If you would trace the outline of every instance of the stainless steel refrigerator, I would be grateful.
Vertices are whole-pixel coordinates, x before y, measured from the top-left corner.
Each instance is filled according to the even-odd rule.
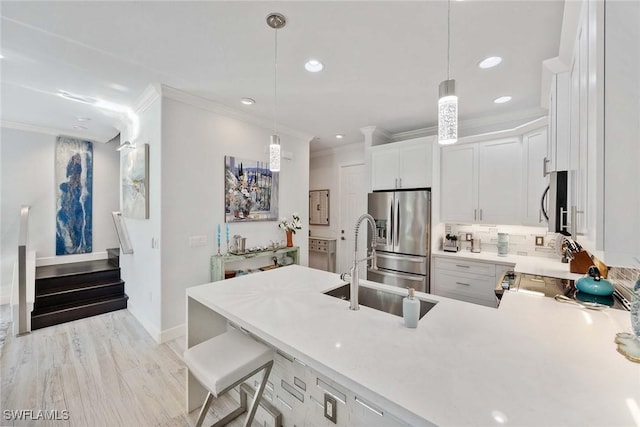
[[[430,292],[429,282],[431,207],[431,195],[430,190],[408,190],[406,191],[388,191],[369,193],[368,198],[368,212],[376,221],[376,246],[378,270],[368,269],[367,275],[368,280],[400,287],[410,287],[422,292]],[[368,247],[371,243],[371,230],[368,231]]]

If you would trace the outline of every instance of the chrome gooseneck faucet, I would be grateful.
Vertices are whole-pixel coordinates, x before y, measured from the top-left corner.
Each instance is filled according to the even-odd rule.
[[[363,214],[358,219],[355,226],[354,260],[350,272],[341,274],[341,280],[349,281],[350,287],[350,304],[349,308],[352,310],[359,310],[358,295],[359,280],[358,265],[361,262],[372,260],[371,269],[377,270],[376,251],[376,227],[375,220],[370,214]],[[372,233],[371,252],[362,259],[358,260],[358,240],[359,228],[363,220],[368,220]]]

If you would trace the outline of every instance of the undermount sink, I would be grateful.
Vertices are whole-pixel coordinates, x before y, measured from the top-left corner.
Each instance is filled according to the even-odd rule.
[[[402,308],[404,296],[362,286],[359,286],[359,304],[381,311],[402,317]],[[324,292],[324,294],[341,299],[346,300],[350,300],[350,287],[348,283],[335,289]],[[437,304],[419,299],[420,305],[420,319],[431,309]]]

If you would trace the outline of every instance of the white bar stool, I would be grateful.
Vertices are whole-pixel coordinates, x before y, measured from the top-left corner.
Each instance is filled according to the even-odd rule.
[[[191,373],[209,392],[202,407],[195,427],[201,427],[213,398],[218,397],[257,373],[264,369],[264,375],[244,423],[245,427],[250,426],[254,417],[273,364],[273,350],[265,345],[237,330],[230,327],[229,331],[201,343],[188,349],[184,353],[184,362]],[[212,426],[222,426],[227,424],[247,410],[246,394],[241,393],[240,407],[218,421]]]

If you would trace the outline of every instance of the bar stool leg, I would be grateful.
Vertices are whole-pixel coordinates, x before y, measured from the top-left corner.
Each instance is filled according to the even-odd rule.
[[[264,390],[274,361],[270,361],[265,367],[263,378],[259,387],[256,393],[248,414],[243,425],[245,427],[250,427],[252,423]]]
[[[195,427],[201,427],[203,422],[206,417],[208,410],[212,402],[213,398],[213,394],[209,392],[202,407],[197,420]]]

